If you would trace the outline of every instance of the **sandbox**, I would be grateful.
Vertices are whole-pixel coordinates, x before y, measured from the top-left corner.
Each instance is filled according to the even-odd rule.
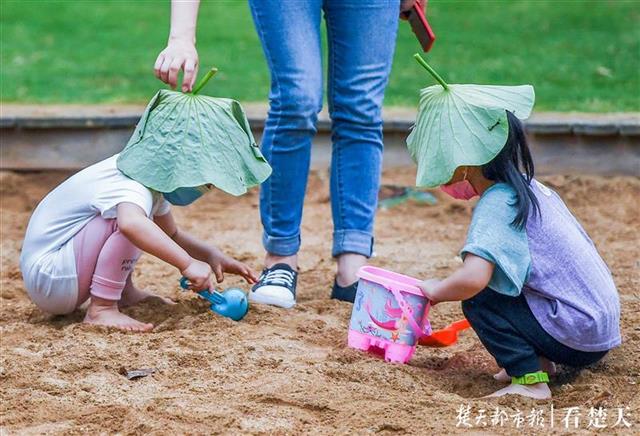
[[[152,300],[125,311],[156,326],[149,334],[129,334],[83,326],[81,309],[70,316],[53,318],[39,311],[26,297],[18,267],[19,250],[30,213],[39,200],[69,173],[1,173],[1,293],[0,422],[6,432],[70,434],[107,432],[128,434],[225,433],[318,433],[449,434],[463,431],[458,418],[462,406],[471,405],[474,429],[483,430],[473,418],[481,408],[489,415],[497,406],[511,415],[537,408],[550,412],[551,403],[506,399],[491,402],[475,399],[500,387],[491,376],[498,368],[472,331],[463,332],[457,345],[439,349],[419,347],[408,365],[391,365],[374,356],[347,348],[346,344],[351,305],[328,300],[333,276],[333,262],[330,256],[331,221],[326,171],[312,174],[305,207],[298,305],[290,311],[255,305],[240,323],[214,315],[206,302],[178,287],[179,272],[145,254],[134,275],[137,284],[177,300],[177,306],[166,306]],[[579,406],[582,420],[579,427],[586,430],[589,407],[609,409],[608,425],[614,424],[620,406],[636,427],[613,429],[622,432],[636,432],[640,414],[638,391],[640,380],[640,252],[638,234],[640,179],[632,177],[551,176],[542,179],[562,196],[594,240],[613,273],[621,297],[623,344],[595,367],[578,372],[563,369],[551,385],[556,416],[555,431],[563,430],[563,409]],[[443,277],[458,265],[457,252],[463,243],[473,204],[450,200],[437,193],[436,206],[409,202],[378,212],[375,256],[371,264],[417,277]],[[179,224],[259,269],[262,255],[256,190],[238,200],[217,192],[190,207],[176,212]],[[434,306],[429,317],[435,329],[461,318],[459,303]],[[413,185],[414,168],[387,170],[384,183]],[[121,369],[154,368],[154,374],[130,381],[121,374]],[[514,421],[492,426],[488,417],[484,430],[508,435],[516,431]],[[235,277],[227,277],[226,284],[245,286]]]

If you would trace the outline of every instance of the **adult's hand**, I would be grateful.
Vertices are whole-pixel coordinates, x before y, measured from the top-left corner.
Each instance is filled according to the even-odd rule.
[[[176,89],[180,69],[184,71],[181,88],[184,93],[192,90],[197,75],[198,65],[198,54],[195,47],[197,18],[199,6],[199,0],[186,1],[182,0],[172,0],[171,7],[171,25],[170,34],[167,46],[157,57],[154,67],[154,74],[161,80]]]
[[[181,88],[183,92],[188,92],[192,90],[197,75],[199,59],[195,44],[186,39],[170,39],[166,48],[160,52],[156,60],[154,67],[155,76],[175,89],[177,85],[178,75],[181,68],[184,72]]]
[[[417,2],[419,0],[401,0],[400,11],[400,18],[404,20],[408,20],[408,13],[413,7]],[[422,3],[426,3],[426,1]]]

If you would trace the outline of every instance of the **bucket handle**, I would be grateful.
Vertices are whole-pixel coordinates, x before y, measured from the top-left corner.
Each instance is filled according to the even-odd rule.
[[[432,328],[429,320],[428,317],[430,310],[431,306],[431,302],[427,297],[426,301],[426,305],[427,304],[425,309],[422,321],[421,320],[423,327],[422,335],[424,336],[428,336],[432,334]]]
[[[410,325],[416,336],[416,340],[423,336],[423,332],[422,329],[415,320],[415,319],[408,309],[408,306],[405,300],[402,296],[400,291],[393,286],[390,286],[389,289],[399,304],[400,308],[407,319]]]

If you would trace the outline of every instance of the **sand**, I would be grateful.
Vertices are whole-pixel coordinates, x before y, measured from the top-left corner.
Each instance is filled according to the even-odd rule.
[[[139,263],[134,276],[137,284],[177,300],[175,307],[149,301],[126,311],[134,317],[156,324],[153,333],[130,334],[82,325],[83,311],[64,317],[53,317],[38,310],[26,296],[17,262],[29,214],[41,198],[67,175],[58,173],[1,173],[1,293],[0,424],[4,434],[199,433],[445,434],[462,432],[457,418],[460,407],[470,405],[472,430],[509,435],[519,431],[515,419],[499,425],[474,425],[479,409],[528,412],[533,408],[557,411],[554,431],[564,431],[560,411],[576,406],[583,415],[578,428],[586,433],[589,407],[608,409],[607,426],[615,424],[618,407],[629,407],[624,411],[633,428],[616,427],[607,433],[637,433],[640,425],[640,323],[638,222],[640,193],[640,179],[561,176],[543,178],[548,184],[558,190],[591,235],[612,270],[621,295],[623,344],[594,367],[578,372],[563,368],[551,385],[554,403],[520,399],[476,400],[501,386],[490,377],[498,369],[473,332],[465,332],[456,346],[440,349],[420,347],[409,365],[389,365],[377,357],[346,348],[346,333],[352,305],[327,299],[335,268],[330,255],[331,220],[326,172],[312,174],[304,216],[298,305],[291,311],[253,305],[247,317],[239,324],[212,314],[203,300],[178,288],[179,271],[146,255]],[[372,264],[419,277],[443,277],[458,265],[457,250],[461,247],[473,205],[447,199],[436,193],[440,203],[434,206],[407,203],[378,213],[376,255]],[[256,190],[238,200],[217,192],[193,206],[176,212],[179,224],[258,269],[262,260]],[[434,307],[430,320],[436,329],[461,317],[460,304],[449,303]],[[414,174],[412,168],[385,173],[384,182],[411,186]],[[120,373],[120,369],[156,368],[154,375],[130,381]],[[229,276],[224,285],[241,285],[239,279]],[[551,431],[548,420],[537,432]]]

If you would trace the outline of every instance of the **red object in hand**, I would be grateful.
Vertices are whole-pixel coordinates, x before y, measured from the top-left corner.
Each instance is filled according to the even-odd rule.
[[[413,31],[421,45],[424,52],[428,52],[435,41],[435,35],[426,18],[426,0],[416,0],[414,6],[405,14]]]
[[[465,319],[453,323],[441,330],[433,331],[431,335],[427,336],[422,336],[419,340],[419,344],[422,345],[432,347],[446,347],[455,344],[458,338],[458,332],[468,329],[470,326],[469,322]]]

